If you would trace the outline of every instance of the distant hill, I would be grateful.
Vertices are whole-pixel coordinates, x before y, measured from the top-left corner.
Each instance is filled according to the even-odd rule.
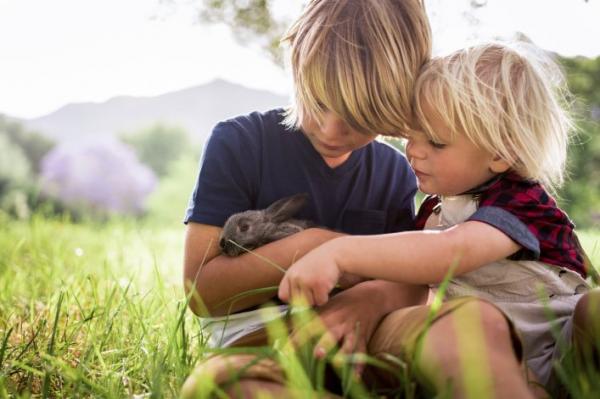
[[[274,107],[287,105],[289,101],[287,97],[260,90],[251,89],[222,80],[216,80],[207,84],[153,97],[137,97],[123,96],[113,98],[103,103],[81,103],[69,104],[48,115],[33,119],[19,121],[26,127],[59,141],[66,141],[83,138],[114,136],[124,132],[131,132],[159,122],[181,126],[188,131],[194,141],[202,141],[210,132],[215,123],[223,119],[257,110],[266,110]]]

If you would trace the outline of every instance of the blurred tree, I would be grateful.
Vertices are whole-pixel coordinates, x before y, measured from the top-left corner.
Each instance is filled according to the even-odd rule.
[[[20,147],[11,141],[4,135],[0,135],[0,154],[3,154],[0,158],[0,182],[4,182],[8,185],[8,182],[24,182],[30,178],[31,166],[26,156]],[[0,183],[0,192],[3,185]]]
[[[32,186],[31,177],[31,166],[26,156],[20,147],[10,141],[6,135],[0,134],[0,166],[0,210],[16,216],[20,218],[25,218],[29,215],[28,196],[28,190]]]
[[[564,207],[579,226],[584,227],[600,227],[600,57],[593,59],[577,57],[559,59],[565,70],[570,91],[573,95],[574,116],[577,122],[577,134],[570,148],[569,154],[568,169],[570,178],[560,194],[560,200]]]
[[[156,190],[152,193],[148,199],[147,214],[148,220],[160,225],[174,225],[182,222],[184,215],[184,211],[190,198],[192,188],[197,177],[198,169],[198,160],[196,155],[190,152],[173,163],[167,175],[161,179]]]
[[[190,150],[191,146],[189,137],[185,130],[181,128],[162,124],[157,124],[148,128],[129,134],[122,135],[121,140],[133,148],[141,162],[149,166],[159,178],[166,175],[172,163],[177,160]]]
[[[141,215],[145,210],[145,201],[156,185],[156,177],[149,167],[140,163],[132,149],[117,140],[106,140],[102,141],[78,143],[74,145],[70,143],[60,143],[42,159],[41,182],[42,194],[59,201],[69,208],[87,212],[93,216],[102,216],[108,214],[124,214]]]
[[[26,130],[20,123],[7,120],[6,118],[0,115],[0,136],[3,136],[20,148],[25,156],[27,158],[34,173],[38,173],[40,169],[40,162],[44,155],[51,150],[55,143],[50,139],[35,132]]]
[[[201,21],[213,23],[224,23],[229,26],[237,40],[246,43],[250,41],[257,41],[268,53],[273,61],[280,66],[284,63],[279,42],[287,26],[287,21],[278,20],[274,15],[273,8],[274,1],[270,0],[202,0],[202,7],[200,11]]]

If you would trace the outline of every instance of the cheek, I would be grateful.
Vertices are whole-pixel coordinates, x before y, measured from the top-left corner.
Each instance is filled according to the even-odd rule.
[[[362,147],[369,144],[370,143],[375,140],[376,136],[376,135],[369,136],[359,133],[353,133],[356,135],[354,140],[353,141],[354,146],[358,147]]]
[[[318,131],[318,125],[317,121],[311,118],[309,118],[305,116],[302,120],[300,127],[303,132],[307,134],[313,135],[313,134],[317,129]]]
[[[413,144],[411,141],[407,141],[406,145],[405,146],[405,152],[408,159],[412,158],[412,154]]]

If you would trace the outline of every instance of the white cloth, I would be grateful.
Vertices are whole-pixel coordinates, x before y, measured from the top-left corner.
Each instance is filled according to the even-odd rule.
[[[237,313],[226,316],[219,317],[199,318],[203,331],[209,334],[207,345],[212,348],[227,347],[240,338],[260,329],[265,327],[265,323],[282,317],[287,313],[288,305],[282,305],[278,306],[272,306],[251,311]]]

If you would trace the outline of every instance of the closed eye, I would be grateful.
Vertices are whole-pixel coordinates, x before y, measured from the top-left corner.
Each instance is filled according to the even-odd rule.
[[[436,142],[432,140],[430,140],[428,141],[431,146],[437,149],[444,149],[446,146],[446,144]]]
[[[239,231],[242,232],[246,232],[249,228],[249,224],[245,223],[244,223],[239,226]]]

